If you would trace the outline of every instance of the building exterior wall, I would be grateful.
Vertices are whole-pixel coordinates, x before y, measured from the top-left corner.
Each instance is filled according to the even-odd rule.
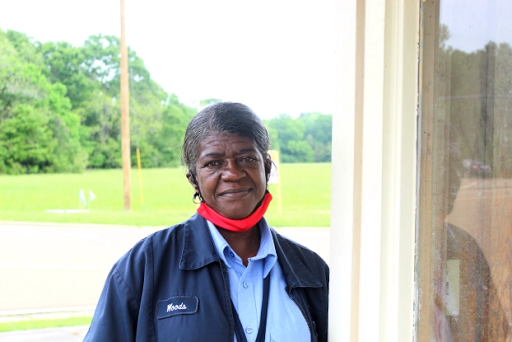
[[[434,0],[406,1],[350,0],[338,2],[338,109],[333,118],[330,326],[329,339],[335,341],[509,341],[512,334],[512,257],[512,101],[512,27],[508,15],[512,9],[509,1],[460,1]]]

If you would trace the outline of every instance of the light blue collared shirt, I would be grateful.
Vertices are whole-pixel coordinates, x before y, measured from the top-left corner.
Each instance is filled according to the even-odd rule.
[[[285,290],[286,284],[282,270],[277,261],[277,256],[270,229],[265,219],[263,217],[258,224],[261,236],[260,245],[257,255],[250,258],[247,267],[243,265],[242,260],[232,249],[213,224],[207,221],[218,255],[227,267],[229,276],[230,290],[230,295],[238,314],[248,342],[256,341],[260,320],[263,292],[263,279],[269,272],[271,277],[270,284],[268,314],[265,341],[273,341],[277,342],[284,341],[311,342],[310,331],[305,318],[298,306],[294,303]]]

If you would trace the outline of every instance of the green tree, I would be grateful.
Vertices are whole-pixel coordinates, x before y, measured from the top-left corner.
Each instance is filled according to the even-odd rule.
[[[56,143],[52,136],[52,132],[48,129],[48,118],[43,111],[39,110],[28,104],[21,104],[14,107],[12,117],[3,120],[0,124],[0,173],[14,174],[43,172],[52,171],[53,167],[52,163],[53,153]]]
[[[332,115],[324,115],[320,113],[304,113],[299,116],[298,120],[302,121],[306,128],[305,135],[306,140],[313,150],[314,152],[314,162],[330,162],[331,160],[332,125]]]
[[[0,172],[5,173],[81,171],[85,168],[87,157],[79,142],[79,119],[71,113],[69,100],[65,97],[66,87],[60,83],[50,84],[45,75],[45,67],[40,56],[31,56],[38,51],[25,35],[11,31],[6,32],[0,31],[0,125],[1,147],[0,154],[2,158]]]
[[[81,107],[91,96],[96,86],[92,77],[85,67],[87,62],[86,56],[82,48],[74,47],[68,43],[64,42],[55,43],[48,42],[41,45],[38,49],[42,55],[49,74],[49,80],[53,83],[59,82],[65,85],[67,90],[66,95],[69,99],[73,108]]]
[[[80,143],[80,117],[75,113],[71,112],[71,101],[65,96],[66,92],[66,87],[60,83],[55,83],[50,86],[47,98],[49,114],[49,127],[52,132],[57,144],[54,150],[53,167],[55,172],[80,172],[84,170],[87,164],[87,153]]]
[[[283,162],[314,162],[314,152],[310,145],[306,141],[292,140],[291,139],[283,150],[283,159],[282,157]]]
[[[318,113],[305,113],[300,115],[298,119],[294,119],[288,115],[284,114],[265,122],[270,134],[273,147],[281,152],[281,160],[284,162],[330,162],[331,154],[332,124],[332,116]]]
[[[45,172],[79,172],[86,167],[97,168],[116,168],[121,166],[120,136],[119,39],[113,36],[91,36],[78,48],[66,42],[53,42],[39,43],[18,32],[12,31],[4,32],[0,30],[0,135],[2,139],[0,155],[2,159],[0,173]],[[140,147],[142,154],[143,167],[176,166],[179,161],[179,147],[187,125],[195,110],[181,103],[175,95],[169,95],[153,80],[142,59],[133,50],[128,49],[130,88],[130,110],[132,165],[136,164],[135,148]],[[27,125],[26,118],[32,118],[38,127]]]

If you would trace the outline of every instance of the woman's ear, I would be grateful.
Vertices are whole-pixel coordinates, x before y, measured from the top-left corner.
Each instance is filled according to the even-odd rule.
[[[196,178],[192,172],[188,172],[187,171],[186,176],[189,182],[195,189],[199,189],[199,186],[197,182]]]
[[[272,161],[269,156],[265,161],[265,166],[264,164],[265,170],[265,174],[267,183],[268,183],[270,176],[272,165]]]

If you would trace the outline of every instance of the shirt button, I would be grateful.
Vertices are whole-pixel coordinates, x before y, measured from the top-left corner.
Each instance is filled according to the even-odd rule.
[[[234,253],[232,252],[229,253],[230,257],[234,257]]]
[[[246,329],[246,333],[251,334],[253,331],[254,330],[250,327],[247,327]]]
[[[247,289],[249,287],[248,283],[244,281],[243,283],[243,287]]]

